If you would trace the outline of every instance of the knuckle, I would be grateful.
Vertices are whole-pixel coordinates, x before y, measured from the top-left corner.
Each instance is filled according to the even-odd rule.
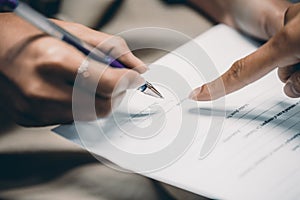
[[[138,72],[131,70],[126,74],[126,78],[128,85],[127,83],[127,87],[138,87],[139,84],[143,84],[141,83],[145,81],[144,80],[140,75]]]
[[[104,92],[102,93],[109,95],[110,97],[113,92],[116,86],[116,82],[112,80],[108,80],[110,81],[104,81],[105,83],[103,84],[101,84],[99,85],[100,89]]]
[[[114,36],[112,40],[112,47],[115,52],[113,52],[118,54],[118,57],[122,55],[128,51],[128,47],[126,42],[122,37],[118,36]]]
[[[116,86],[116,83],[112,81],[108,82],[104,87],[105,88],[102,88],[105,94],[108,94],[110,97],[111,95],[114,91]]]
[[[113,56],[116,58],[119,58],[129,52],[131,52],[130,51],[125,40],[119,36],[111,36],[113,37],[106,42],[110,43],[108,44],[108,48],[109,48],[112,55]]]
[[[286,46],[286,45],[290,43],[290,38],[291,40],[289,30],[286,28],[282,30],[277,36],[278,37],[274,37],[271,43],[272,48],[275,49],[281,49]]]
[[[124,86],[123,90],[125,90],[134,87],[139,87],[136,85],[141,84],[143,84],[139,82],[145,82],[139,79],[142,79],[139,73],[135,71],[126,69],[124,69],[122,73],[118,76],[117,81],[118,79],[117,85],[122,84],[123,88]]]
[[[111,99],[108,99],[104,101],[102,99],[100,103],[99,101],[96,106],[96,110],[98,118],[99,117],[106,117],[111,113],[112,109]]]
[[[66,27],[70,32],[75,33],[76,33],[76,35],[80,37],[80,36],[84,34],[84,33],[87,29],[87,27],[81,24],[77,23],[69,23],[65,26],[68,26]]]
[[[140,76],[141,75],[137,72],[132,70],[128,70],[128,72],[126,74],[128,79],[132,81],[133,81],[139,78]]]
[[[118,44],[122,46],[126,46],[126,42],[125,39],[119,36],[115,36],[115,39]]]
[[[246,83],[244,83],[241,79],[242,72],[244,71],[245,67],[245,60],[243,59],[239,59],[241,60],[236,61],[232,66],[228,72],[228,76],[225,76],[229,79],[232,79],[230,80],[224,80],[227,81],[233,81],[231,80],[236,81],[242,83],[246,85]]]
[[[100,80],[100,82],[99,86],[104,93],[108,94],[112,94],[117,86],[121,78],[117,69],[110,69],[110,68],[105,71]]]
[[[24,96],[28,99],[36,99],[39,95],[40,87],[40,83],[37,81],[31,81],[30,83],[26,84],[26,87],[24,88],[23,89]]]
[[[63,48],[59,45],[51,45],[44,51],[44,55],[43,60],[45,63],[43,64],[54,65],[62,65],[66,61],[68,54],[68,53],[65,48]]]
[[[34,104],[39,104],[41,100],[42,101],[46,101],[45,100],[49,102],[54,100],[55,98],[55,96],[47,91],[45,87],[43,86],[42,82],[38,81],[30,81],[22,90],[22,92],[24,96],[26,101],[31,103]]]

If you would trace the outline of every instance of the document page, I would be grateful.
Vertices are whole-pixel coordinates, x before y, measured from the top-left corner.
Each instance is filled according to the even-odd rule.
[[[258,81],[237,92],[215,101],[209,102],[194,102],[187,98],[192,89],[217,77],[228,69],[234,61],[254,51],[258,45],[225,25],[218,25],[187,44],[175,50],[151,65],[145,77],[164,95],[164,99],[157,99],[140,93],[134,90],[129,91],[120,106],[109,117],[91,122],[80,122],[55,128],[54,132],[78,144],[91,152],[108,165],[114,167],[108,160],[125,170],[132,171],[210,198],[225,199],[298,199],[300,195],[299,187],[300,183],[300,99],[292,99],[285,96],[282,89],[283,85],[278,78],[275,71]]]

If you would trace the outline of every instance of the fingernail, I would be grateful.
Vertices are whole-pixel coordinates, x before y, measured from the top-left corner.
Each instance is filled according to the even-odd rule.
[[[189,99],[197,101],[198,99],[199,94],[202,92],[203,86],[200,87],[195,89],[190,93],[189,98]]]
[[[188,98],[192,100],[194,99],[194,95],[195,91],[194,90],[189,94]]]
[[[150,69],[146,64],[144,66],[147,71]]]
[[[141,65],[140,68],[140,70],[141,68],[140,73],[144,73],[148,71],[149,70],[148,66],[144,65]]]
[[[146,81],[142,76],[139,80],[140,85],[142,85],[146,83]]]
[[[135,56],[136,61],[141,64],[137,65],[139,68],[143,68],[143,71],[140,72],[143,73],[149,70],[148,66],[142,61],[138,58],[136,57]]]

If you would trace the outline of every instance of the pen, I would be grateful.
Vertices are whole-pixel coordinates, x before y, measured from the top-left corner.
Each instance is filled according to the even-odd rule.
[[[81,40],[75,36],[54,23],[30,7],[26,4],[17,0],[0,0],[0,7],[7,8],[13,10],[16,14],[36,27],[44,32],[65,42],[73,46],[87,56],[88,56],[94,60],[107,64],[114,68],[127,68],[124,64],[89,44]],[[146,83],[138,88],[138,90],[148,95],[159,98],[163,98],[160,92],[150,83],[147,80]]]

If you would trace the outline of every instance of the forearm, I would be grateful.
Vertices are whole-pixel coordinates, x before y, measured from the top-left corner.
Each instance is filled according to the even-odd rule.
[[[255,37],[262,39],[268,39],[276,33],[283,27],[284,15],[287,8],[292,4],[285,0],[218,0],[188,0],[192,5],[201,10],[213,18],[215,21],[226,24],[242,31]]]
[[[202,11],[211,17],[211,18],[217,22],[223,23],[227,24],[231,26],[234,26],[234,22],[231,15],[230,2],[231,0],[188,0],[189,3],[194,7]]]

